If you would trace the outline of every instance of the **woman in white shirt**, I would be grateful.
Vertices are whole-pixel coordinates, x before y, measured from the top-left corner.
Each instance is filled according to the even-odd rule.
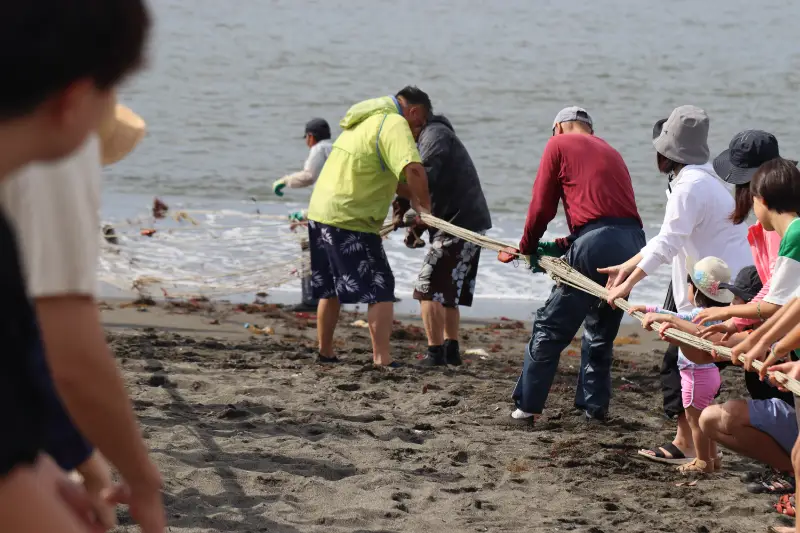
[[[672,295],[677,311],[684,312],[692,309],[687,293],[686,257],[717,257],[726,262],[734,276],[742,268],[753,263],[747,239],[747,225],[733,223],[729,217],[735,206],[733,197],[719,178],[715,174],[709,160],[710,153],[707,142],[710,119],[702,109],[689,105],[676,108],[664,124],[661,133],[653,141],[657,154],[657,164],[660,172],[676,176],[671,183],[664,220],[660,231],[639,253],[624,264],[601,270],[609,275],[607,286],[609,304],[613,306],[614,299],[627,297],[638,282],[664,264],[672,263]],[[665,411],[668,416],[677,416],[678,432],[672,443],[640,451],[642,455],[655,461],[681,465],[691,460],[694,452],[690,429],[680,403],[676,404],[673,398],[679,398],[680,382],[677,364],[677,350],[667,350],[661,374],[665,403]]]

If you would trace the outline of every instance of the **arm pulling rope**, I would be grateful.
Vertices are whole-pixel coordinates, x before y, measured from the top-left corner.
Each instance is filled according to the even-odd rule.
[[[571,267],[564,260],[550,257],[542,257],[538,260],[538,264],[554,280],[602,299],[607,299],[607,290]],[[509,253],[507,249],[515,247],[502,242],[476,233],[452,224],[428,214],[420,214],[424,223],[459,238],[490,250]],[[731,351],[728,347],[716,346],[712,342],[675,329],[667,329],[664,335],[671,340],[708,352],[714,351],[721,356],[731,357]],[[800,382],[780,372],[774,371],[769,371],[770,375],[782,386],[796,395],[800,396]],[[614,305],[625,311],[629,311],[631,307],[630,303],[622,299],[616,299]],[[757,370],[762,369],[763,363],[759,361],[753,361],[753,367]],[[644,318],[644,313],[636,312],[631,315],[640,321]],[[517,253],[516,255],[530,265],[530,257]],[[660,322],[654,322],[650,328],[654,331],[658,331]],[[740,355],[739,360],[744,363],[744,356]]]

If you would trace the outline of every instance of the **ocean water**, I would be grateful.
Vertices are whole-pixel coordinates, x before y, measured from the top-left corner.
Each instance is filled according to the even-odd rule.
[[[308,151],[301,139],[303,123],[313,116],[325,117],[334,127],[350,104],[366,98],[393,93],[406,84],[416,84],[429,93],[437,111],[448,115],[477,165],[496,226],[490,235],[513,243],[519,238],[538,161],[556,111],[567,105],[584,105],[594,117],[597,133],[619,149],[628,164],[648,236],[657,233],[663,214],[665,179],[655,171],[651,126],[678,105],[690,103],[706,108],[711,118],[711,149],[716,154],[741,129],[762,128],[777,134],[783,154],[796,158],[800,152],[796,97],[800,83],[800,49],[794,22],[800,14],[799,4],[781,0],[674,2],[611,0],[595,3],[567,0],[479,2],[475,0],[328,0],[237,0],[233,2],[158,0],[151,3],[156,22],[148,67],[122,88],[122,99],[148,121],[148,136],[129,158],[107,170],[103,218],[118,224],[145,214],[154,196],[165,197],[172,206],[201,211],[202,228],[139,238],[131,231],[125,258],[107,256],[101,271],[122,287],[144,273],[178,279],[193,271],[199,277],[227,272],[250,272],[245,284],[250,289],[262,268],[265,287],[281,276],[263,269],[289,262],[298,243],[276,224],[284,214],[306,206],[309,190],[290,190],[283,199],[271,195],[271,181],[300,168]],[[476,313],[502,314],[503,305],[529,314],[551,289],[548,278],[495,262],[486,253],[478,276]],[[386,244],[402,297],[407,295],[423,255],[405,248],[396,234]],[[662,302],[669,275],[667,266],[641,284],[634,299],[649,303]],[[550,237],[567,235],[566,225],[560,214],[547,231]],[[296,280],[269,292],[289,291],[287,299],[296,298]],[[269,217],[270,223],[255,216],[256,210]]]

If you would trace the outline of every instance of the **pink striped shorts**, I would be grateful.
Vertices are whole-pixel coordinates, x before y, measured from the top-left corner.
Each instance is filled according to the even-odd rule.
[[[699,410],[703,410],[714,402],[715,397],[719,390],[721,383],[720,373],[718,367],[711,367],[701,368],[692,367],[680,370],[683,407],[687,408],[691,406]]]

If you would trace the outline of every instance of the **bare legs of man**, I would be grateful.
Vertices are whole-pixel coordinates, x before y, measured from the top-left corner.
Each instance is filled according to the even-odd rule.
[[[428,300],[420,300],[421,314],[429,346],[441,346],[444,344],[445,330],[445,309],[441,303]]]
[[[734,400],[721,404],[712,405],[703,410],[700,419],[700,426],[702,430],[708,437],[729,449],[743,456],[751,458],[768,465],[781,472],[793,472],[792,459],[780,445],[768,434],[755,428],[749,424],[749,414],[747,402],[742,400]]]
[[[333,340],[335,329],[339,319],[341,306],[338,298],[319,299],[317,311],[317,326],[319,349],[319,354],[317,360],[320,363],[336,363],[338,360],[334,353],[333,344]]]
[[[388,366],[392,364],[390,352],[390,340],[393,324],[393,312],[394,306],[393,302],[381,302],[369,305],[368,314],[368,321],[371,337],[373,349],[373,364],[381,366]]]
[[[369,305],[368,314],[368,322],[373,348],[373,364],[383,366],[388,366],[392,364],[390,352],[390,340],[393,323],[393,302],[382,302]],[[335,363],[339,360],[334,354],[333,340],[336,327],[340,316],[341,304],[337,298],[319,299],[317,315],[317,326],[319,349],[319,354],[317,359],[318,363]]]
[[[460,323],[460,312],[458,307],[445,307],[439,302],[427,300],[420,300],[421,314],[428,341],[428,353],[421,363],[425,366],[460,365],[461,361],[458,344]]]

